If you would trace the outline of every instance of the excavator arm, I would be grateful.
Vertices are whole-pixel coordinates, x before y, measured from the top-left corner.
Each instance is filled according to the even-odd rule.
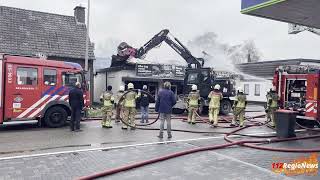
[[[138,49],[136,49],[128,45],[127,43],[123,42],[118,46],[118,54],[112,56],[112,62],[111,67],[116,64],[120,65],[122,64],[131,57],[133,57],[141,59],[145,55],[152,49],[160,45],[163,41],[165,42],[173,49],[184,59],[185,59],[188,64],[189,67],[200,68],[202,67],[204,63],[204,59],[202,58],[198,58],[194,57],[191,53],[177,38],[173,37],[174,41],[168,36],[169,32],[169,30],[168,29],[164,29],[157,34],[145,44],[141,47]],[[121,62],[123,63],[118,63]]]

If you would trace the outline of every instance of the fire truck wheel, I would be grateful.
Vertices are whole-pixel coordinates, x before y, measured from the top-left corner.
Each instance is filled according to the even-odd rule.
[[[66,111],[63,107],[57,106],[55,106],[48,109],[45,115],[44,121],[45,121],[46,126],[53,128],[61,127],[65,125],[67,120],[68,115]]]
[[[222,100],[221,102],[220,109],[220,113],[224,115],[228,115],[231,111],[231,102],[228,100]]]

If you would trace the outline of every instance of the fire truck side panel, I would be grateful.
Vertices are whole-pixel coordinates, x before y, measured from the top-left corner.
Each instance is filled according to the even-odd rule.
[[[3,103],[4,93],[3,86],[4,88],[4,78],[3,80],[4,76],[3,74],[4,72],[4,67],[3,63],[4,64],[3,60],[0,60],[0,124],[4,123],[3,122],[3,118],[4,114],[3,116],[4,107]]]
[[[308,74],[307,77],[307,86],[306,91],[307,89],[306,98],[306,111],[305,115],[312,118],[317,119],[318,111],[318,90],[319,78],[319,74],[317,73],[315,74]]]

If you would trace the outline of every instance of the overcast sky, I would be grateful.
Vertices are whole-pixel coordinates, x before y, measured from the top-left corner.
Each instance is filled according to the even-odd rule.
[[[96,46],[96,54],[99,56],[110,56],[110,50],[115,52],[116,47],[110,48],[110,39],[117,41],[125,41],[135,47],[141,46],[162,29],[167,28],[177,37],[186,44],[190,40],[197,36],[209,31],[217,33],[219,41],[233,45],[238,44],[249,39],[255,41],[263,56],[263,60],[270,60],[294,58],[307,58],[320,59],[320,37],[309,32],[305,32],[295,35],[287,35],[288,28],[286,23],[268,20],[241,14],[240,11],[240,0],[137,0],[91,0],[90,35]],[[8,6],[67,15],[73,15],[73,8],[81,3],[86,7],[87,0],[0,0],[0,5]],[[176,58],[177,56],[174,52],[166,47],[161,51],[155,51],[151,53],[150,58]]]

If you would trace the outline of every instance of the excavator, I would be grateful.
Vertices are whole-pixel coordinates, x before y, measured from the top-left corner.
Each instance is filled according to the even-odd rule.
[[[118,54],[112,56],[112,60],[111,67],[128,65],[127,60],[132,57],[140,59],[143,59],[148,52],[154,48],[160,46],[162,42],[166,43],[174,50],[187,62],[188,66],[186,69],[184,81],[184,91],[182,96],[180,95],[176,105],[173,110],[178,113],[183,113],[187,108],[186,104],[184,100],[191,90],[191,85],[196,84],[197,85],[201,96],[199,112],[203,113],[207,112],[208,108],[208,95],[215,84],[220,84],[224,99],[221,102],[221,108],[220,112],[223,114],[227,114],[231,112],[232,100],[234,98],[236,91],[236,87],[237,75],[229,72],[221,71],[216,71],[212,68],[204,67],[205,58],[198,58],[193,56],[192,54],[177,38],[170,34],[169,38],[169,29],[164,29],[157,34],[141,47],[138,49],[132,47],[125,42],[120,43],[118,47]]]

